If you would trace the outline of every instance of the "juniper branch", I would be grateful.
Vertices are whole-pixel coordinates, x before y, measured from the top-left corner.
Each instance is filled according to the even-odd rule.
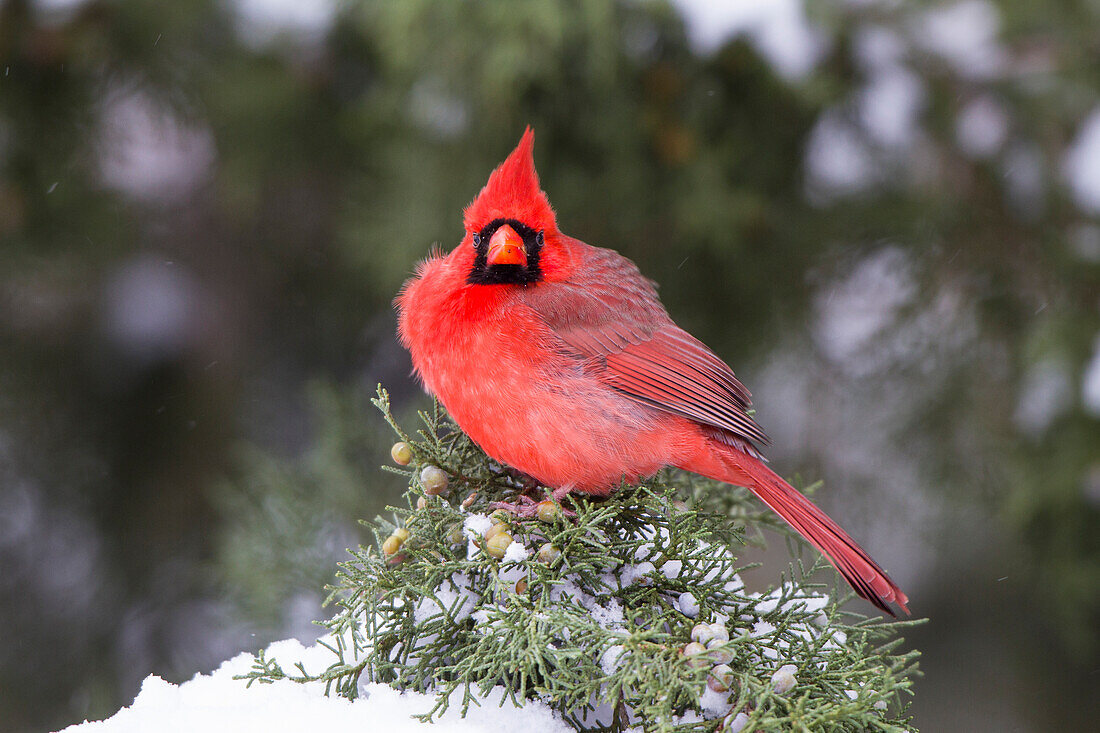
[[[412,454],[411,467],[395,469],[410,481],[404,506],[387,507],[393,518],[374,520],[375,547],[354,549],[338,571],[328,599],[340,610],[326,623],[336,660],[320,674],[289,673],[260,654],[248,682],[282,680],[323,681],[334,693],[354,698],[363,684],[377,682],[436,695],[436,705],[425,717],[433,720],[455,703],[465,712],[494,687],[504,687],[504,701],[542,700],[579,730],[617,730],[636,725],[648,731],[714,731],[741,712],[753,729],[907,730],[906,702],[917,667],[917,651],[901,652],[897,632],[915,622],[882,622],[845,613],[804,579],[820,568],[793,566],[790,577],[768,594],[749,594],[740,580],[737,553],[750,531],[776,523],[743,493],[705,479],[671,471],[636,485],[624,485],[608,499],[571,496],[572,519],[550,511],[543,519],[494,514],[496,526],[487,531],[491,502],[509,499],[529,487],[483,453],[437,406],[421,413],[416,439],[394,419],[387,394],[380,386],[374,403]],[[718,623],[729,637],[699,654],[689,646],[701,622]],[[430,464],[450,476],[450,499],[431,494],[422,484],[419,471]],[[784,664],[794,665],[795,686],[782,691],[771,677]],[[728,693],[707,692],[708,674],[714,687],[728,686]],[[493,545],[492,534],[510,539]]]

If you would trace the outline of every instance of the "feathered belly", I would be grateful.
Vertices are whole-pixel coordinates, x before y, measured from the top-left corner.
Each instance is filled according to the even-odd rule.
[[[490,456],[527,474],[552,487],[569,487],[588,492],[604,493],[624,479],[631,481],[653,473],[671,460],[671,456],[642,406],[611,394],[581,394],[582,399],[577,399],[578,391],[566,394],[556,390],[542,390],[532,385],[527,394],[534,399],[515,404],[484,403],[469,410],[459,407],[457,421]]]
[[[493,458],[556,488],[565,486],[592,493],[606,493],[624,478],[631,481],[651,474],[675,459],[674,431],[660,428],[669,417],[604,385],[584,369],[582,362],[526,339],[510,338],[503,330],[481,329],[473,333],[455,334],[445,365],[413,356],[426,387],[437,396],[462,429]]]

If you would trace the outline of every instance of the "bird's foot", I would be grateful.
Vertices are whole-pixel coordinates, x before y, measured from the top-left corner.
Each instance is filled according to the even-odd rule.
[[[557,503],[561,504],[564,498],[566,498],[572,491],[574,487],[567,485],[553,490],[550,497]]]
[[[490,503],[490,509],[495,510],[503,510],[524,518],[529,518],[536,515],[538,503],[534,499],[524,494],[517,496],[517,501],[511,502],[498,501]]]
[[[547,505],[553,505],[554,509],[560,510],[561,514],[567,517],[576,517],[576,512],[562,505],[562,501],[571,491],[571,487],[564,487],[553,490],[548,498],[541,501],[536,501],[525,494],[518,495],[516,502],[491,502],[490,509],[502,509],[523,518],[541,517],[548,512],[554,513]]]

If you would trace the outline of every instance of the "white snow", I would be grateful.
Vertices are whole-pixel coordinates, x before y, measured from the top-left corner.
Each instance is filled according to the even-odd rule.
[[[707,686],[700,697],[700,704],[706,718],[719,718],[728,714],[731,710],[730,695],[728,692],[716,692]]]
[[[631,565],[624,566],[620,571],[620,584],[625,588],[644,578],[650,574],[656,572],[655,566],[649,560]]]
[[[764,3],[757,0],[673,0],[683,17],[690,42],[698,52],[709,53],[717,49],[734,37],[745,35],[781,76],[792,79],[800,78],[811,72],[826,49],[825,35],[811,25],[806,16],[802,0],[770,0]]]
[[[588,607],[594,621],[605,628],[613,628],[621,626],[625,620],[625,615],[621,605],[617,599],[611,598],[604,607],[594,602]]]
[[[248,654],[239,654],[208,675],[197,675],[191,680],[176,686],[154,675],[147,677],[134,703],[105,721],[87,722],[64,729],[66,733],[194,733],[272,733],[325,730],[376,730],[388,733],[497,733],[501,730],[521,729],[526,733],[566,733],[571,730],[543,703],[529,702],[518,708],[505,699],[503,688],[498,687],[469,710],[465,719],[460,717],[462,691],[456,692],[450,709],[432,725],[418,722],[410,716],[427,712],[435,705],[435,697],[411,692],[401,693],[383,684],[361,685],[362,696],[353,702],[336,696],[325,697],[323,683],[302,684],[286,681],[248,686],[232,677],[249,672],[254,659]],[[271,645],[268,656],[291,670],[295,661],[300,661],[314,674],[333,661],[332,652],[319,645],[307,648],[293,639]]]
[[[754,614],[767,614],[780,607],[780,599],[787,597],[781,607],[784,612],[799,609],[810,615],[819,612],[806,621],[798,621],[787,626],[784,632],[778,633],[776,625],[762,620],[757,620],[753,623],[752,636],[761,640],[761,654],[764,659],[777,660],[784,656],[788,656],[792,648],[791,635],[809,643],[821,636],[828,636],[821,648],[828,650],[840,648],[848,640],[845,632],[829,628],[819,629],[824,620],[822,611],[829,602],[828,596],[800,591],[788,583],[765,594],[754,593],[748,595],[763,599],[754,606]],[[742,615],[743,619],[752,620],[752,615]]]
[[[453,621],[457,622],[471,615],[477,607],[479,598],[470,588],[470,578],[464,573],[454,573],[451,577],[448,588],[442,585],[435,589],[435,598],[425,597],[419,602],[414,610],[414,619],[417,624],[437,615],[453,611]]]
[[[521,562],[529,557],[530,553],[522,543],[514,540],[506,549],[502,561],[504,563],[517,563]]]
[[[676,560],[668,560],[663,563],[660,569],[667,579],[672,580],[676,579],[681,574],[683,565],[682,561]]]
[[[605,650],[601,657],[600,664],[601,668],[606,675],[611,676],[620,667],[620,660],[625,650],[622,645],[612,645]]]
[[[493,523],[488,515],[473,513],[466,517],[463,523],[463,533],[467,540],[467,559],[472,559],[480,553],[481,549],[476,541],[481,537],[491,528]]]
[[[758,621],[754,623],[753,630],[753,637],[765,636],[774,632],[777,628],[772,624],[765,621]],[[757,608],[762,612],[766,613],[768,609],[759,607]]]
[[[474,513],[468,516],[463,523],[463,529],[468,539],[472,539],[483,535],[492,527],[492,521],[488,515]]]
[[[1074,141],[1065,155],[1063,163],[1063,171],[1075,200],[1082,209],[1093,214],[1100,213],[1100,107],[1096,107],[1082,124]]]

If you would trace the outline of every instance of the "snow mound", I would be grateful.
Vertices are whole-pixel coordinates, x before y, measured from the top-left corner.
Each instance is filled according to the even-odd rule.
[[[428,712],[436,705],[434,696],[396,690],[384,684],[366,684],[361,687],[363,696],[353,702],[338,696],[325,697],[323,683],[303,684],[287,681],[247,686],[245,681],[233,679],[251,670],[254,660],[251,654],[243,653],[227,661],[209,675],[199,675],[177,686],[154,675],[147,676],[133,704],[106,720],[89,722],[67,727],[63,733],[184,733],[234,733],[333,730],[377,730],[389,733],[478,733],[505,730],[522,730],[526,733],[566,733],[571,730],[542,703],[528,703],[519,707],[504,699],[504,689],[499,687],[478,700],[480,707],[471,706],[465,719],[461,718],[462,691],[456,691],[450,708],[431,725],[419,722],[411,716]],[[332,652],[319,644],[306,648],[294,639],[271,644],[267,655],[292,669],[299,660],[310,672],[325,668],[332,660]]]

